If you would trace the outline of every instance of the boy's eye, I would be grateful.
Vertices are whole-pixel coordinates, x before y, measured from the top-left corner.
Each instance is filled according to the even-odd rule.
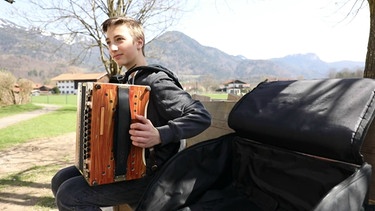
[[[115,41],[121,41],[125,39],[123,37],[119,37],[115,39],[117,40]]]

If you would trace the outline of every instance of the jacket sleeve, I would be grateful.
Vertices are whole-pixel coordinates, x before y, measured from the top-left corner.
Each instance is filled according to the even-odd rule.
[[[211,122],[211,117],[209,113],[205,108],[202,103],[196,100],[192,99],[191,95],[177,86],[165,73],[159,72],[151,84],[151,88],[152,96],[156,103],[156,107],[157,111],[163,118],[167,120],[167,124],[156,127],[160,134],[162,145],[188,138],[195,136],[202,132],[210,126]]]

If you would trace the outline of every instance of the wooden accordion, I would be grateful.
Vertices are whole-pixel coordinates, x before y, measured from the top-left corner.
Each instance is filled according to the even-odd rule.
[[[137,179],[143,177],[146,171],[144,155],[144,149],[131,144],[129,132],[130,124],[136,121],[135,114],[146,116],[146,112],[149,98],[150,87],[146,86],[108,83],[88,82],[78,84],[77,116],[76,147],[75,164],[90,186],[97,185],[107,184],[119,181]]]

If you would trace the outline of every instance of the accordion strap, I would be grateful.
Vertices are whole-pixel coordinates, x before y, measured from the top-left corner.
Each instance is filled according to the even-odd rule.
[[[126,174],[126,168],[127,160],[130,149],[130,137],[128,133],[130,126],[130,112],[129,97],[129,93],[128,89],[119,87],[118,94],[119,105],[117,109],[116,116],[116,122],[117,122],[115,130],[114,139],[114,154],[116,162],[117,160],[116,167],[115,171],[117,176]]]

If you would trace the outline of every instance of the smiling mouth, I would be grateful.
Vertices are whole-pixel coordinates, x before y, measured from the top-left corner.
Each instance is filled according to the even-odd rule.
[[[117,59],[122,55],[120,54],[113,56],[113,59]]]

